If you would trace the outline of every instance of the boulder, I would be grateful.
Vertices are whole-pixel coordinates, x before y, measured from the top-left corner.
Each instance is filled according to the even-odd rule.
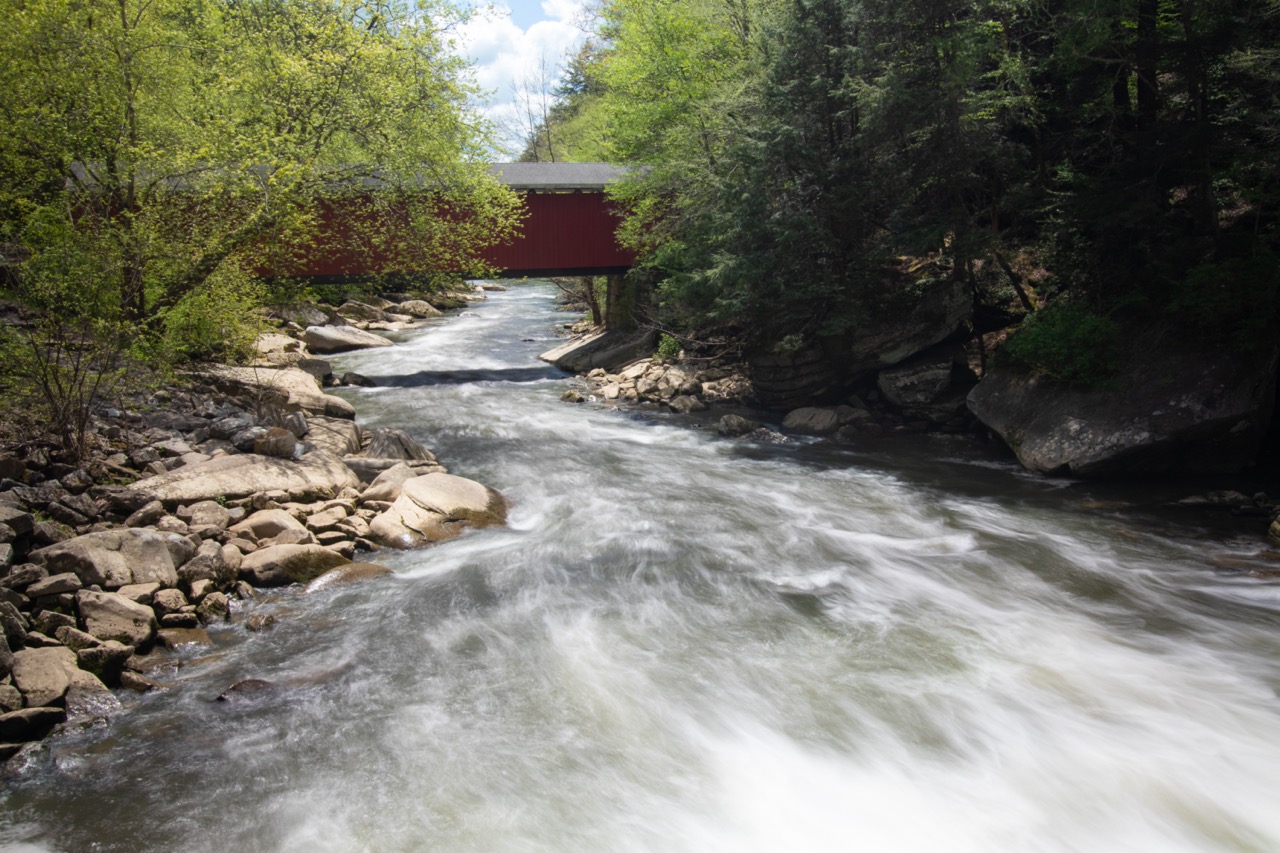
[[[389,318],[386,312],[380,308],[359,301],[349,300],[337,308],[337,314],[353,322],[387,322]]]
[[[880,371],[877,378],[877,386],[886,400],[894,406],[903,409],[926,406],[940,398],[950,386],[956,355],[952,347],[943,346],[934,348],[891,367]]]
[[[134,528],[146,527],[154,525],[167,514],[164,505],[158,501],[150,501],[142,507],[129,515],[125,522],[125,527]]]
[[[32,514],[23,510],[14,504],[0,503],[0,522],[13,530],[18,537],[23,536],[32,532],[34,524],[34,518]]]
[[[378,501],[393,502],[399,497],[403,483],[418,476],[422,476],[423,472],[418,471],[403,462],[399,462],[378,474],[361,495],[361,501]]]
[[[305,331],[303,340],[311,351],[322,354],[339,353],[363,348],[393,346],[393,342],[385,337],[349,326],[310,326]]]
[[[133,653],[132,648],[112,639],[94,646],[83,648],[76,652],[77,662],[80,668],[95,675],[106,684],[118,684],[125,663]]]
[[[335,587],[371,579],[391,574],[391,570],[384,566],[377,564],[358,562],[354,562],[328,571],[309,583],[303,591],[310,593],[320,592]]]
[[[260,455],[286,459],[293,459],[299,448],[298,438],[288,429],[280,427],[272,427],[254,440],[253,452]]]
[[[376,428],[371,431],[368,445],[361,454],[373,458],[386,458],[437,462],[436,457],[403,430],[392,428]]]
[[[273,309],[274,313],[283,320],[293,323],[298,326],[303,327],[314,325],[322,325],[329,322],[330,316],[313,304],[299,304],[287,306],[278,306]]]
[[[834,408],[804,407],[792,411],[787,414],[782,424],[783,428],[795,432],[814,435],[825,435],[833,433],[840,425],[839,416]]]
[[[350,560],[319,545],[297,544],[266,547],[244,557],[240,570],[240,577],[256,587],[267,587],[282,586],[292,583],[306,583],[339,566],[348,564]]]
[[[10,648],[6,635],[0,631],[0,680],[7,678],[12,670],[14,659],[14,655]]]
[[[249,454],[228,455],[198,466],[182,468],[142,480],[132,485],[130,490],[149,499],[159,500],[168,505],[220,498],[235,499],[248,497],[256,493],[277,490],[299,495],[317,495],[335,494],[344,488],[357,486],[360,480],[337,458],[328,452],[317,450],[292,461]]]
[[[307,420],[308,430],[306,436],[308,441],[317,448],[328,452],[338,457],[359,453],[362,445],[362,431],[354,421],[324,417],[312,417]]]
[[[107,717],[121,710],[121,704],[106,686],[95,674],[73,667],[69,670],[70,684],[64,698],[66,714],[68,721],[98,719]]]
[[[540,358],[566,371],[582,373],[598,368],[613,370],[631,363],[652,353],[657,344],[657,332],[650,330],[632,331],[600,331],[576,337],[542,354]]]
[[[7,743],[21,743],[39,740],[46,736],[54,727],[66,719],[66,712],[63,708],[47,707],[32,707],[14,711],[0,715],[0,741]]]
[[[47,596],[59,595],[65,593],[73,593],[79,590],[83,585],[78,575],[72,571],[48,577],[32,584],[26,588],[25,593],[28,597],[35,599]]]
[[[499,493],[477,482],[447,474],[434,473],[404,481],[400,495],[391,506],[370,523],[370,538],[382,545],[400,548],[414,547],[457,537],[467,527],[482,527],[506,523],[506,502]]]
[[[1189,350],[1154,353],[1132,359],[1108,389],[1076,388],[1008,368],[994,368],[970,392],[967,405],[974,415],[1003,439],[1026,468],[1040,473],[1098,477],[1165,472],[1236,472],[1252,464],[1268,429],[1275,400],[1276,354],[1248,361],[1233,355],[1199,353]]]
[[[230,601],[224,593],[214,592],[206,595],[197,608],[197,616],[202,624],[210,624],[217,621],[225,621],[230,613]]]
[[[114,589],[127,585],[157,583],[166,588],[177,585],[177,568],[191,558],[196,548],[186,536],[143,528],[122,528],[92,533],[70,539],[33,552],[32,557],[41,561],[50,572],[56,574],[71,572],[78,576],[84,586],[97,585],[105,589]]]
[[[76,652],[64,647],[55,647],[25,649],[15,653],[12,674],[14,684],[23,695],[27,708],[53,705],[63,698],[71,684],[71,671],[77,668]]]
[[[354,408],[346,401],[323,392],[315,376],[301,368],[244,367],[219,365],[203,371],[201,376],[219,388],[233,394],[246,395],[262,403],[272,403],[287,412],[301,410],[308,414],[350,419],[355,417]],[[220,431],[228,434],[220,437],[229,438],[255,423],[240,416],[235,424],[224,425]]]
[[[407,465],[414,471],[416,476],[421,476],[431,473],[447,473],[446,469],[438,463],[419,460],[406,460],[395,458],[373,458],[365,456],[345,456],[342,461],[359,477],[362,483],[371,483],[388,470],[402,464]]]
[[[227,586],[235,580],[238,567],[233,567],[226,558],[227,548],[212,539],[202,542],[195,556],[178,570],[179,581],[189,588],[198,581],[209,581],[218,586]]]
[[[187,523],[192,530],[206,530],[220,531],[225,530],[231,521],[231,513],[227,508],[215,501],[209,500],[195,503],[187,506],[179,507],[176,514],[181,519]]]
[[[680,394],[672,399],[668,404],[671,410],[680,414],[686,414],[696,411],[701,411],[707,409],[707,405],[695,396],[684,394]]]
[[[148,646],[157,626],[154,612],[150,607],[139,604],[118,594],[82,590],[76,594],[76,605],[85,631],[101,640],[114,640],[126,645],[142,648]]]
[[[255,542],[273,539],[289,529],[306,533],[306,527],[287,511],[280,509],[266,509],[254,513],[241,522],[230,528],[229,532],[238,537],[243,537]]]
[[[413,317],[420,318],[430,318],[442,316],[442,312],[424,300],[408,300],[397,305],[395,310],[399,313],[407,314]]]

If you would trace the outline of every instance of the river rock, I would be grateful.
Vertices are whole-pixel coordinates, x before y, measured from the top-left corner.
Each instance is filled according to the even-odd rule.
[[[120,711],[121,705],[104,683],[94,674],[72,666],[69,671],[70,683],[64,698],[67,721],[98,719],[106,718]]]
[[[219,498],[236,499],[248,497],[256,493],[278,490],[295,495],[333,495],[345,488],[358,486],[359,481],[349,468],[329,452],[315,450],[294,461],[265,457],[252,454],[240,454],[221,457],[199,466],[183,468],[136,482],[130,489],[137,494],[172,505]]]
[[[506,523],[506,503],[502,496],[494,490],[474,481],[452,475],[435,473],[407,480],[402,484],[401,493],[389,509],[377,516],[370,524],[370,538],[382,545],[399,548],[408,548],[446,540],[460,535],[465,527],[482,527]]]
[[[316,378],[311,373],[296,367],[276,368],[227,366],[223,365],[207,369],[201,375],[216,386],[231,393],[250,396],[264,406],[273,405],[285,412],[301,410],[308,414],[348,419],[355,418],[354,408],[346,401],[323,392]],[[235,433],[255,424],[250,422]]]
[[[0,682],[8,677],[12,670],[14,659],[13,653],[11,649],[6,635],[0,631]]]
[[[425,474],[402,462],[396,464],[377,475],[361,495],[361,502],[376,501],[393,502],[399,497],[403,483],[413,478]]]
[[[393,342],[385,337],[349,326],[311,326],[306,329],[303,340],[312,352],[323,354],[339,353],[362,348],[393,346]]]
[[[151,608],[116,594],[82,590],[76,594],[76,605],[85,631],[101,640],[115,640],[129,646],[144,648],[149,645],[157,626],[155,613]]]
[[[83,585],[78,575],[72,571],[48,577],[32,584],[26,588],[25,593],[28,597],[34,599],[66,593],[73,593],[80,589]]]
[[[26,706],[30,708],[55,704],[65,695],[71,683],[70,671],[76,669],[77,661],[75,652],[65,647],[55,647],[24,649],[14,654],[12,676],[15,686],[23,695]]]
[[[113,685],[119,683],[125,663],[134,652],[130,647],[114,640],[109,640],[96,645],[76,650],[77,663],[80,668],[95,675],[106,684]]]
[[[436,457],[403,430],[392,428],[377,428],[371,431],[368,444],[362,455],[374,458],[386,458],[432,462],[437,462]]]
[[[378,307],[354,300],[349,300],[337,308],[337,313],[348,320],[355,322],[388,322],[390,318],[385,311]]]
[[[32,532],[34,524],[34,518],[32,514],[23,510],[16,505],[5,503],[0,503],[0,522],[13,530],[16,535],[20,537]]]
[[[320,592],[331,588],[371,579],[391,574],[391,570],[384,566],[376,564],[359,562],[354,562],[328,571],[309,583],[303,591],[310,593]]]
[[[271,587],[311,581],[333,568],[348,564],[350,560],[322,546],[309,544],[277,545],[263,548],[243,558],[240,570],[240,577],[256,587]]]
[[[783,428],[795,432],[814,435],[827,435],[833,433],[839,426],[839,416],[834,408],[803,407],[792,411],[787,414],[782,424]]]
[[[21,743],[39,740],[46,736],[54,727],[66,719],[66,712],[63,708],[47,707],[31,707],[0,715],[0,741],[7,743]]]
[[[424,300],[408,300],[395,306],[397,311],[418,318],[430,318],[442,316],[442,312]]]
[[[167,514],[164,506],[160,501],[151,501],[129,515],[124,524],[125,527],[136,528],[152,526]]]
[[[361,452],[363,433],[357,424],[349,420],[320,417],[313,417],[308,420],[307,440],[318,449],[324,450],[337,457],[343,457]]]
[[[123,528],[87,534],[33,552],[32,557],[41,561],[51,573],[74,572],[86,586],[97,585],[107,590],[134,584],[157,583],[166,588],[177,585],[177,568],[193,556],[196,547],[186,536],[143,528]]]
[[[421,476],[431,473],[447,473],[446,469],[438,463],[419,460],[406,460],[394,458],[376,458],[365,456],[343,456],[343,461],[360,479],[362,483],[371,483],[384,473],[398,465],[406,464],[414,471],[416,476]]]
[[[291,430],[281,427],[272,427],[254,440],[253,452],[260,455],[292,460],[299,450],[298,440]]]
[[[1175,351],[1158,353],[1132,360],[1107,390],[1068,386],[1009,368],[995,368],[968,394],[968,405],[973,414],[1006,442],[1026,468],[1040,473],[1100,477],[1161,472],[1236,472],[1253,463],[1273,413],[1277,355],[1249,361],[1230,355]]]
[[[255,542],[273,539],[288,530],[295,530],[306,533],[306,527],[288,512],[282,509],[266,509],[254,513],[241,522],[231,527],[228,532],[238,537],[243,537]]]
[[[206,531],[219,532],[226,529],[231,521],[231,513],[227,508],[215,501],[208,500],[181,507],[177,511],[177,516],[188,524],[192,531]]]

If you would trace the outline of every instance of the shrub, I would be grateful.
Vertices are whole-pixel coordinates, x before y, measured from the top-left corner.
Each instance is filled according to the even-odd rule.
[[[1013,337],[1005,344],[1004,353],[1010,359],[1060,381],[1083,385],[1096,385],[1114,374],[1118,360],[1117,344],[1118,336],[1116,325],[1110,318],[1098,315],[1079,304],[1058,303],[1028,316]]]
[[[658,360],[671,362],[678,359],[682,348],[677,338],[665,333],[660,336],[657,353]]]
[[[165,349],[171,357],[183,360],[218,358],[230,360],[244,360],[252,354],[253,344],[263,325],[259,307],[264,296],[264,289],[258,280],[236,266],[224,265],[207,280],[202,287],[183,298],[164,318]]]

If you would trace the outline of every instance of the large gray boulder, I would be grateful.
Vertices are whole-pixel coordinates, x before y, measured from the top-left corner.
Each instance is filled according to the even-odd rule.
[[[82,535],[33,552],[32,559],[43,563],[52,575],[72,572],[87,586],[96,584],[105,589],[116,589],[125,585],[157,583],[162,587],[174,587],[178,582],[177,569],[194,555],[195,545],[186,537],[145,528],[121,528]]]
[[[576,337],[542,354],[540,358],[563,370],[574,372],[587,372],[598,367],[611,371],[654,353],[657,343],[657,333],[651,330],[623,331],[600,331]]]
[[[284,586],[293,583],[308,583],[336,567],[350,564],[350,560],[333,551],[318,545],[303,544],[269,546],[244,557],[240,569],[240,577],[256,587]]]
[[[1272,417],[1275,398],[1276,354],[1249,362],[1231,355],[1181,352],[1154,353],[1132,361],[1108,389],[1077,388],[1008,368],[994,368],[968,395],[969,410],[1007,443],[1027,469],[1042,473],[1094,477],[1163,472],[1236,472],[1250,465],[1255,459]]]
[[[393,346],[393,341],[379,335],[350,326],[310,326],[305,330],[303,341],[312,352],[323,354],[339,353],[363,348]]]
[[[431,472],[417,469],[404,462],[396,462],[393,466],[376,475],[370,484],[361,494],[361,501],[393,502],[400,496],[402,486],[407,481]]]
[[[434,473],[402,482],[400,495],[387,510],[376,517],[370,524],[370,538],[383,545],[398,548],[416,547],[453,538],[461,534],[466,527],[481,527],[504,524],[506,519],[506,501],[498,492],[474,481],[448,474]]]
[[[880,371],[877,377],[877,387],[887,401],[898,408],[907,409],[931,404],[944,394],[950,386],[955,362],[955,354],[952,348],[944,346],[933,348],[898,364]]]
[[[101,640],[114,640],[125,645],[143,648],[148,647],[157,627],[154,610],[115,593],[101,593],[88,590],[82,590],[76,594],[76,605],[85,631]]]
[[[300,496],[332,496],[344,488],[357,486],[359,481],[355,474],[335,456],[325,451],[315,450],[294,461],[248,454],[240,454],[221,457],[200,465],[181,468],[139,481],[126,490],[149,500],[159,500],[167,505],[183,504],[220,498],[239,499],[260,492],[279,490]]]

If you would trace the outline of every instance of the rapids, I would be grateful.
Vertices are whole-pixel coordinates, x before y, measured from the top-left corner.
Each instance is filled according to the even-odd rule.
[[[252,635],[239,622],[215,630],[215,648],[187,653],[161,693],[131,699],[111,723],[63,735],[9,771],[0,795],[0,847],[51,851],[911,851],[1255,851],[1280,849],[1280,585],[1213,572],[1206,553],[1248,553],[1260,544],[1073,484],[1027,476],[1003,458],[960,439],[885,439],[841,447],[798,441],[773,446],[726,440],[691,418],[558,401],[572,380],[536,359],[554,343],[553,287],[527,283],[401,338],[399,346],[334,359],[383,387],[345,390],[366,425],[401,426],[437,453],[452,472],[497,487],[511,502],[510,524],[421,551],[378,554],[393,576],[312,596],[286,590],[252,604],[281,618],[275,630]],[[248,677],[276,682],[277,688],[227,704],[212,698]]]

